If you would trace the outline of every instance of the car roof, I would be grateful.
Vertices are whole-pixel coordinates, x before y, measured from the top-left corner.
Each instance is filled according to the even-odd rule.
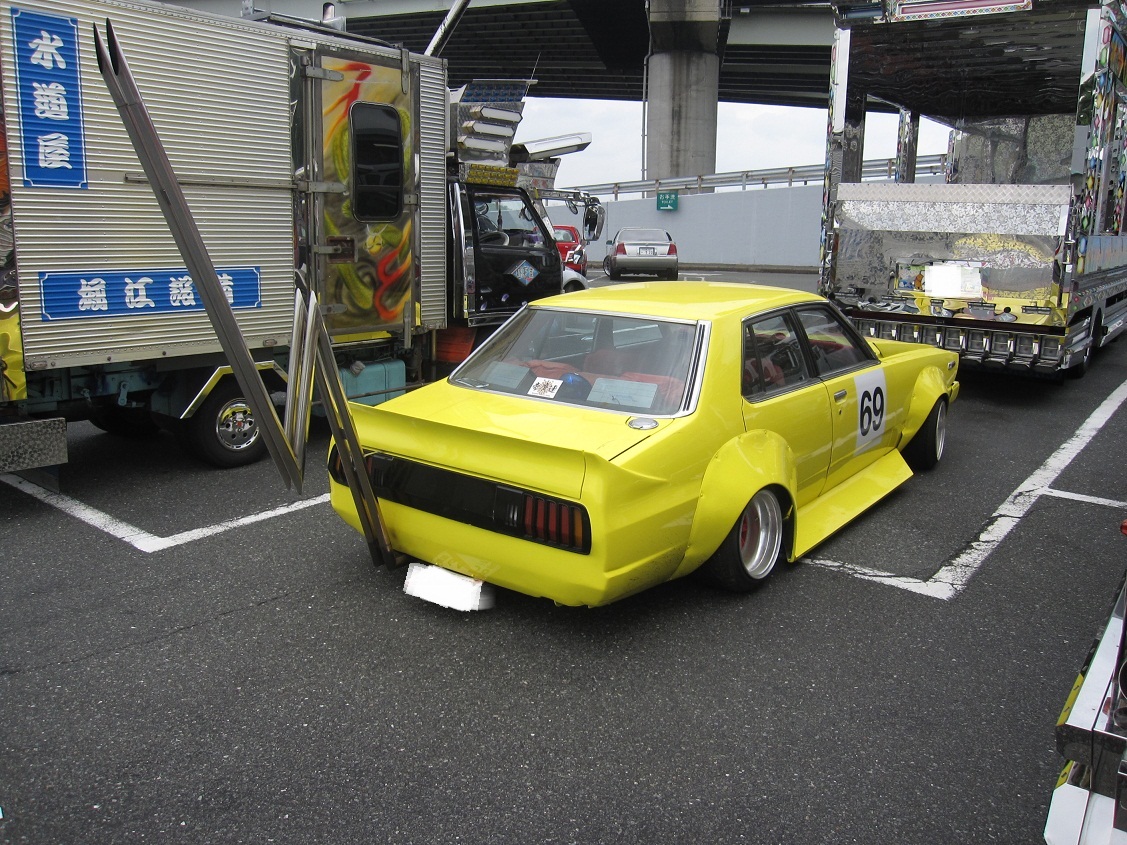
[[[537,301],[532,307],[550,306],[678,319],[711,320],[735,313],[743,314],[749,311],[762,311],[793,304],[825,301],[820,296],[799,290],[754,284],[686,281],[682,282],[651,282],[614,285],[590,289]]]

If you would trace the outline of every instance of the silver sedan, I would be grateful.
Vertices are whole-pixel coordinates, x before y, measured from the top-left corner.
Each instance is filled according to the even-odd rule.
[[[678,260],[677,247],[670,234],[664,230],[651,228],[622,228],[612,241],[607,241],[608,253],[603,263],[604,272],[610,279],[617,279],[624,273],[656,274],[660,278],[675,280],[678,276]]]

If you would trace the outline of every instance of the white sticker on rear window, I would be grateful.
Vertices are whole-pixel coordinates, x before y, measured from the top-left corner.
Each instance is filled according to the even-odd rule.
[[[528,392],[528,395],[543,398],[554,398],[562,385],[562,380],[540,377],[535,380]]]

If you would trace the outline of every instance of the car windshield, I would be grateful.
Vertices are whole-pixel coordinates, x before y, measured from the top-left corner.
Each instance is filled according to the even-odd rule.
[[[619,232],[618,241],[630,243],[635,242],[648,242],[652,241],[663,242],[671,241],[669,235],[662,230],[650,229],[630,229]]]
[[[567,229],[556,228],[554,231],[554,237],[556,241],[563,242],[575,242],[575,236]]]
[[[587,407],[656,415],[672,415],[684,408],[702,336],[698,324],[635,316],[598,314],[560,309],[526,308],[505,325],[454,372],[450,380],[462,386]]]

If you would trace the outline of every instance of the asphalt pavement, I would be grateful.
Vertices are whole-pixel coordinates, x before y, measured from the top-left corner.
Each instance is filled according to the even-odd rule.
[[[952,412],[946,458],[750,596],[731,596],[687,579],[599,609],[572,609],[500,590],[495,609],[468,615],[430,605],[402,593],[404,571],[374,568],[363,541],[324,503],[326,432],[315,426],[304,492],[286,491],[270,463],[220,473],[197,464],[166,435],[131,442],[72,424],[61,497],[0,478],[0,528],[5,556],[0,609],[0,841],[6,843],[825,843],[1038,843],[1060,760],[1054,749],[1053,726],[1123,574],[1127,544],[1117,528],[1127,512],[1127,414],[1115,402],[1127,378],[1127,343],[1112,343],[1084,379],[1055,384],[968,374]],[[998,543],[982,546],[1001,508],[1031,476],[1043,479],[1031,504]],[[969,560],[976,566],[961,582],[950,567]]]

